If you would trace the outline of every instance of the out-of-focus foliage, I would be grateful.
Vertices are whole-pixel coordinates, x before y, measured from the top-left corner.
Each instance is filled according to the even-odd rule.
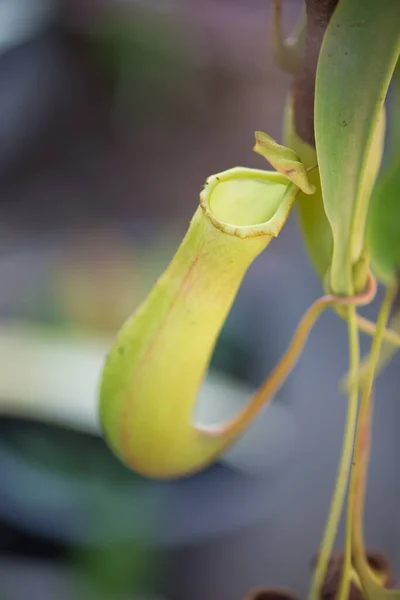
[[[179,101],[179,93],[187,83],[192,74],[190,67],[190,53],[178,26],[166,18],[158,15],[131,10],[125,14],[118,10],[91,28],[90,35],[95,54],[108,73],[119,98],[139,103],[142,110],[146,110],[149,105],[162,110],[165,104]]]

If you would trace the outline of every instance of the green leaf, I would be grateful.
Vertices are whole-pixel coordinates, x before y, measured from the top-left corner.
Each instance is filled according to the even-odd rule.
[[[324,209],[319,171],[318,168],[312,170],[308,175],[310,183],[315,187],[315,193],[311,196],[300,192],[296,202],[296,207],[302,232],[308,253],[321,280],[324,281],[331,264],[333,242],[332,237],[332,231]],[[293,115],[293,101],[290,95],[286,104],[284,120],[284,142],[297,153],[306,168],[311,168],[317,164],[317,157],[315,149],[297,135]]]
[[[315,129],[316,145],[325,210],[331,226],[333,235],[333,251],[330,282],[333,293],[348,295],[354,292],[354,274],[358,261],[363,257],[366,220],[370,195],[381,161],[383,138],[382,108],[399,53],[400,43],[400,1],[394,0],[341,0],[329,24],[323,41],[317,70],[315,106]]]
[[[372,265],[377,275],[384,283],[389,284],[394,282],[399,278],[400,262],[400,150],[399,155],[390,167],[379,181],[372,199],[368,222],[368,241],[372,258]]]
[[[393,106],[389,113],[389,132],[393,135],[389,137],[388,162],[379,178],[372,197],[368,219],[367,240],[370,250],[373,269],[378,277],[384,283],[388,285],[396,281],[399,277],[400,259],[400,119],[400,63],[398,63],[392,80]]]

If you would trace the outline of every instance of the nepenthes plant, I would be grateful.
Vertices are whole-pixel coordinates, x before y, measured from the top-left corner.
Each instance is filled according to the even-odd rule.
[[[346,533],[336,598],[347,600],[352,585],[368,600],[400,598],[400,593],[390,588],[387,570],[377,561],[369,560],[363,537],[363,512],[370,446],[373,386],[375,378],[400,346],[398,291],[400,259],[400,82],[396,69],[400,48],[400,0],[307,0],[297,29],[288,40],[282,35],[280,0],[273,3],[273,49],[278,64],[293,75],[293,84],[286,103],[282,145],[263,132],[256,132],[254,150],[268,161],[274,170],[262,170],[237,167],[209,177],[200,194],[200,202],[186,235],[168,267],[137,312],[124,324],[107,358],[102,375],[99,408],[105,439],[124,463],[144,476],[164,479],[188,476],[210,464],[243,433],[280,387],[299,358],[313,324],[324,309],[331,308],[348,326],[349,369],[345,382],[348,399],[348,410],[335,488],[310,587],[309,600],[319,599],[331,559],[338,526],[346,502]],[[208,367],[214,346],[245,274],[252,262],[280,232],[293,208],[297,213],[307,251],[321,281],[321,294],[301,320],[284,355],[242,411],[229,422],[206,428],[194,422],[193,415],[198,391]],[[366,320],[357,309],[373,301],[378,283],[386,290],[376,322]],[[382,166],[388,120],[395,135],[387,162]],[[359,346],[360,332],[372,338],[369,355],[361,361]],[[387,119],[385,101],[392,81],[395,108]]]

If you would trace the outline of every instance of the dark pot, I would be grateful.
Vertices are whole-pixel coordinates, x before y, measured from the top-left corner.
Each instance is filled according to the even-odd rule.
[[[255,588],[246,595],[244,600],[299,600],[299,597],[289,590],[284,588],[275,588],[261,587],[259,588]]]
[[[321,593],[321,597],[327,600],[333,600],[336,596],[339,590],[344,556],[342,552],[334,552],[330,559],[324,584]],[[368,562],[372,570],[385,573],[384,587],[389,589],[394,587],[395,583],[394,575],[391,563],[387,556],[383,553],[377,551],[369,550],[367,553]],[[352,582],[350,589],[349,600],[363,600],[363,596],[361,590]],[[315,565],[316,559],[313,564]]]

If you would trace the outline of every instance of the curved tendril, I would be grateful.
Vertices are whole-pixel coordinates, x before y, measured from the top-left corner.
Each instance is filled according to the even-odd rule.
[[[244,409],[230,422],[222,426],[209,427],[205,428],[197,427],[199,431],[208,435],[219,435],[223,433],[234,436],[246,426],[257,414],[262,406],[272,398],[284,382],[294,367],[303,349],[312,328],[317,319],[327,307],[337,305],[365,306],[372,301],[376,293],[377,286],[375,278],[370,272],[368,279],[367,289],[361,294],[347,297],[331,295],[324,296],[315,301],[306,312],[298,325],[287,350],[272,372],[257,391]]]

